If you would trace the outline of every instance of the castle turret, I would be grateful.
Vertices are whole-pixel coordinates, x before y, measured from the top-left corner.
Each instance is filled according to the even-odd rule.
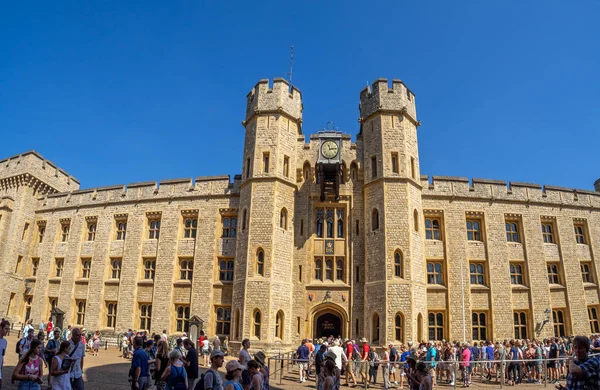
[[[250,338],[257,347],[277,342],[285,344],[291,343],[293,242],[293,225],[297,138],[301,133],[302,111],[301,92],[294,87],[290,89],[288,82],[283,79],[274,79],[271,89],[268,80],[261,80],[248,95],[246,117],[243,123],[246,130],[242,182],[240,190],[239,212],[241,224],[236,250],[236,273],[233,296],[234,320],[234,339],[240,341],[244,338]]]
[[[370,87],[366,87],[360,94],[360,116],[361,130],[359,136],[363,144],[364,178],[365,248],[365,318],[368,319],[364,330],[375,344],[399,338],[394,332],[399,321],[405,333],[401,339],[423,338],[424,319],[428,316],[426,310],[425,265],[423,250],[424,235],[419,170],[418,145],[416,131],[420,123],[416,119],[415,96],[400,80],[393,80],[391,89],[386,79],[379,79]]]

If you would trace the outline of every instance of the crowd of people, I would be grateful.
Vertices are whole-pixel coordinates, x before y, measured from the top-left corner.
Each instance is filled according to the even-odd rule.
[[[363,338],[357,343],[353,340],[331,337],[324,339],[304,339],[296,351],[294,359],[299,369],[299,383],[305,382],[312,374],[313,366],[317,389],[331,390],[326,379],[332,375],[335,389],[340,386],[340,378],[345,378],[345,385],[353,387],[359,385],[365,387],[377,385],[379,368],[382,372],[382,388],[387,389],[394,387],[414,389],[430,389],[440,383],[452,385],[458,380],[462,387],[471,387],[473,375],[479,376],[481,380],[512,385],[527,383],[542,384],[543,379],[559,388],[563,388],[562,380],[568,389],[580,390],[590,384],[597,387],[586,387],[600,390],[600,357],[588,354],[600,354],[600,337],[595,334],[590,339],[584,336],[538,340],[509,340],[493,342],[489,341],[469,343],[438,341],[422,342],[416,345],[410,342],[405,345],[390,343],[381,347],[378,352]],[[332,372],[326,368],[329,360],[335,367]]]

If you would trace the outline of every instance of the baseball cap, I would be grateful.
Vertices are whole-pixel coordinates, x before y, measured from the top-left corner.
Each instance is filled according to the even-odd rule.
[[[210,356],[210,358],[211,360],[216,357],[225,357],[224,353],[222,351],[218,350],[213,350]]]

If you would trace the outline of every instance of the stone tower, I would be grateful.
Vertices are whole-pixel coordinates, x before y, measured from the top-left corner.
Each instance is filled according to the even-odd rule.
[[[274,79],[271,89],[268,80],[262,79],[247,96],[246,118],[243,123],[246,129],[238,217],[241,222],[236,247],[236,273],[232,300],[234,332],[238,340],[249,337],[256,348],[290,341],[282,335],[290,335],[292,312],[293,223],[294,207],[297,138],[301,134],[302,102],[300,90],[290,87],[285,79]]]
[[[366,87],[360,94],[360,117],[361,129],[359,137],[363,144],[364,177],[365,285],[364,331],[374,344],[381,344],[388,340],[395,340],[394,330],[397,315],[409,339],[423,338],[424,321],[427,315],[425,275],[423,214],[421,196],[417,135],[419,123],[416,119],[415,96],[400,80],[393,80],[390,88],[387,79],[379,79],[373,83],[372,88]]]

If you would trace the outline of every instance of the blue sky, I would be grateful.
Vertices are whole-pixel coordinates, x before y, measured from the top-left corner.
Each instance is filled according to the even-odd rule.
[[[600,175],[598,156],[600,113],[600,4],[596,1],[514,1],[397,1],[381,2],[285,1],[61,2],[30,4],[6,3],[0,16],[0,159],[34,149],[80,180],[83,188],[150,180],[240,173],[244,138],[243,119],[246,95],[260,78],[285,77],[289,67],[289,46],[295,45],[294,83],[304,93],[304,134],[316,133],[329,121],[354,137],[358,130],[358,100],[360,89],[377,78],[401,78],[416,94],[418,116],[424,125],[419,130],[421,174],[490,178],[589,189]]]

